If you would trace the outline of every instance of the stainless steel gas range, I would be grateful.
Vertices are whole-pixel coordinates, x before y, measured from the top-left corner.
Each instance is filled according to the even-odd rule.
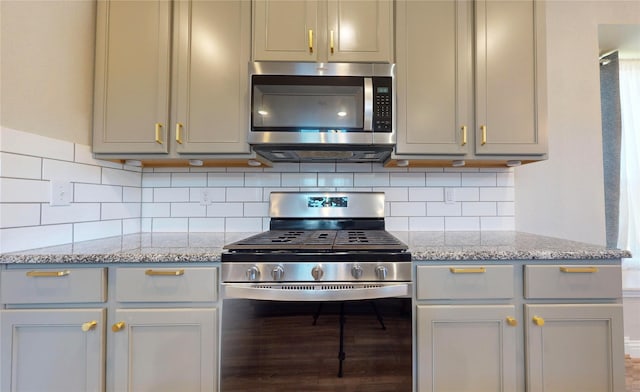
[[[275,192],[270,195],[270,230],[224,246],[226,250],[221,256],[222,306],[222,325],[221,392],[256,390],[266,391],[320,391],[323,384],[361,387],[367,390],[390,380],[402,390],[410,390],[412,385],[411,257],[406,245],[384,229],[385,196],[380,192]],[[336,374],[325,369],[327,360],[334,360],[338,352],[338,376],[349,384],[333,384]],[[345,321],[349,316],[352,320],[345,329]]]
[[[243,298],[294,301],[331,301],[368,299],[410,295],[411,279],[411,257],[406,245],[385,230],[384,217],[385,196],[382,192],[319,193],[279,192],[270,194],[270,230],[225,246],[228,252],[222,254],[222,278],[225,296],[229,298]]]

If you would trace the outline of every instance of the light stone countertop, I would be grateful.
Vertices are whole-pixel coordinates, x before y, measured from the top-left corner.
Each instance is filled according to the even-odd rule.
[[[102,263],[132,263],[219,262],[223,245],[245,238],[256,233],[140,233],[10,253],[0,254],[0,264],[35,263],[75,263],[79,264]],[[391,232],[408,245],[414,261],[496,261],[519,260],[609,260],[630,257],[630,252],[572,241],[518,232]]]

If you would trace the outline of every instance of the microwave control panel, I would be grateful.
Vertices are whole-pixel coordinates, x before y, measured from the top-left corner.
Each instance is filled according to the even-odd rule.
[[[373,130],[381,132],[392,132],[392,79],[388,77],[374,77],[373,80],[374,93],[373,108]]]

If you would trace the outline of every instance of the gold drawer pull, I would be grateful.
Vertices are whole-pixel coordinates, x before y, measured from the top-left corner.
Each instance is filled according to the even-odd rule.
[[[71,271],[69,270],[65,270],[61,271],[28,271],[26,274],[27,277],[61,277],[69,275]]]
[[[314,30],[310,29],[308,31],[308,43],[309,53],[312,54],[313,52],[313,31]]]
[[[155,142],[159,144],[163,144],[162,131],[162,124],[160,123],[156,123],[155,126]]]
[[[182,133],[183,124],[178,122],[177,124],[176,122],[176,142],[180,144],[183,144]]]
[[[461,127],[462,135],[462,140],[461,145],[464,146],[467,144],[467,126],[463,126]]]
[[[542,317],[536,316],[535,315],[532,319],[533,323],[538,326],[544,326],[545,322],[545,321]]]
[[[330,54],[334,55],[334,32],[332,29],[330,32]]]
[[[149,269],[145,271],[145,274],[149,276],[180,276],[184,275],[184,269],[174,270],[155,270]]]
[[[118,322],[112,325],[112,331],[115,332],[121,331],[125,326],[126,325],[125,322],[121,322],[123,321],[119,322]]]
[[[560,271],[566,273],[594,273],[598,272],[598,268],[596,267],[560,267]]]
[[[510,316],[506,318],[506,321],[509,326],[517,326],[517,320],[513,317]]]
[[[483,273],[487,272],[485,267],[465,268],[460,268],[450,267],[450,272],[456,274],[463,274],[467,273],[476,274]]]
[[[81,329],[82,327],[82,331],[86,332],[90,330],[95,328],[97,325],[97,321],[93,320],[93,321],[83,323]]]
[[[487,127],[484,125],[483,125],[479,128],[481,128],[481,145],[485,145],[487,142]]]

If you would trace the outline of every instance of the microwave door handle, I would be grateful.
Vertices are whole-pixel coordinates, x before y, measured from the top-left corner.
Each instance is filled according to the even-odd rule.
[[[366,77],[364,80],[364,118],[363,131],[372,131],[373,115],[373,85],[372,78]]]

